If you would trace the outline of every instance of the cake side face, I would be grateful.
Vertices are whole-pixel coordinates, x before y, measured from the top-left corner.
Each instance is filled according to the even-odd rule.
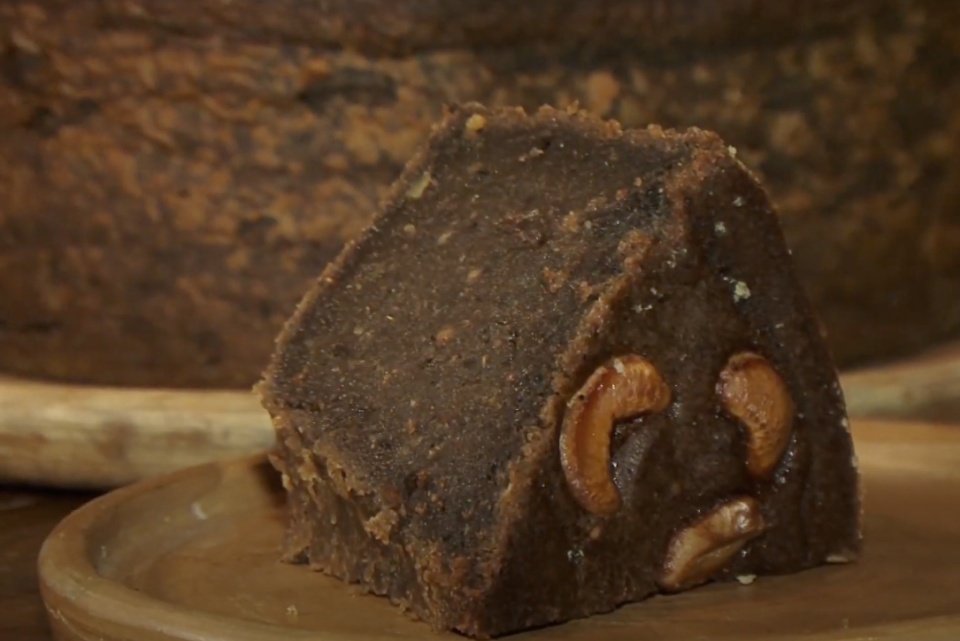
[[[287,555],[388,596],[434,625],[484,637],[611,609],[620,603],[732,573],[793,571],[820,562],[828,552],[856,550],[856,485],[835,375],[789,267],[782,240],[763,193],[715,136],[703,133],[622,132],[613,124],[548,109],[531,116],[470,106],[453,111],[398,182],[374,226],[324,273],[285,330],[260,391],[278,429],[280,448],[275,460],[289,487],[292,513]],[[790,399],[777,415],[790,429],[758,463],[751,463],[752,434],[742,415],[723,404],[718,386],[726,373],[733,391],[752,386],[754,366],[729,369],[739,354],[754,354],[773,370],[774,387]],[[703,520],[708,528],[743,521],[749,531],[720,564],[693,574],[681,533]],[[600,446],[579,437],[568,416],[596,416],[599,406],[610,420]],[[622,402],[576,400],[622,384],[634,391]],[[645,372],[659,387],[629,383],[627,374]],[[836,446],[836,457],[818,458],[826,446]]]
[[[528,486],[534,488],[508,528],[504,571],[488,596],[479,627],[500,633],[609,610],[659,591],[686,589],[709,580],[793,572],[824,563],[855,560],[860,550],[858,478],[841,390],[818,327],[794,275],[779,227],[763,190],[725,148],[713,146],[699,152],[648,190],[664,194],[662,205],[673,224],[665,235],[642,232],[646,240],[621,243],[622,273],[605,285],[607,296],[583,331],[591,336],[561,364],[556,396],[544,410],[545,442]],[[626,388],[635,380],[641,397],[653,386],[648,370],[629,367],[637,357],[652,366],[658,383],[669,387],[669,403],[650,409],[640,401],[633,416],[612,422],[606,473],[615,489],[617,507],[611,511],[592,499],[578,500],[574,482],[588,473],[570,468],[563,434],[584,417],[577,409],[583,394],[600,407],[617,396],[616,386],[598,387],[598,374]],[[634,190],[597,217],[618,220],[641,201],[644,189]],[[596,422],[580,431],[595,439]],[[744,521],[744,532],[729,527],[738,519]],[[761,416],[742,410],[759,406]]]

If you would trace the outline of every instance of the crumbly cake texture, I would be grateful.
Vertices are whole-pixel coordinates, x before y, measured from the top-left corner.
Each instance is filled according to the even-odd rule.
[[[273,339],[314,277],[369,223],[378,204],[449,102],[479,101],[489,105],[579,104],[594,113],[638,128],[654,122],[673,127],[699,126],[718,132],[761,177],[776,207],[801,280],[827,331],[833,353],[841,365],[903,354],[960,332],[960,119],[960,66],[943,63],[960,58],[960,3],[941,1],[572,0],[518,2],[466,0],[235,0],[66,2],[62,0],[0,1],[0,369],[7,373],[113,385],[249,387],[268,361]]]
[[[681,590],[714,579],[787,572],[856,557],[860,540],[857,477],[840,387],[822,339],[796,279],[774,214],[761,187],[717,136],[703,131],[628,130],[581,114],[544,108],[534,115],[470,105],[451,110],[391,189],[381,216],[322,273],[286,326],[259,391],[276,427],[279,445],[274,459],[290,495],[286,557],[382,594],[430,624],[481,638],[606,611],[661,591]]]

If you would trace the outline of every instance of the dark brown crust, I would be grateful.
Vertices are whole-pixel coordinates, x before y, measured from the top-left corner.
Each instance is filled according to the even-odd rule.
[[[328,268],[285,327],[259,393],[277,425],[282,450],[276,461],[292,487],[291,556],[392,599],[434,625],[484,637],[604,611],[653,593],[664,551],[673,533],[730,496],[753,495],[760,501],[768,528],[721,575],[794,571],[822,563],[833,552],[853,556],[859,547],[857,482],[839,385],[811,312],[792,273],[783,240],[765,194],[718,138],[706,132],[622,131],[617,124],[546,108],[529,117],[517,110],[491,111],[471,104],[452,111],[392,189],[381,218]],[[424,336],[438,337],[431,305],[445,296],[447,281],[462,263],[429,262],[409,279],[381,271],[385,258],[436,251],[437,231],[456,220],[409,213],[423,193],[467,219],[470,154],[483,153],[495,173],[516,171],[533,142],[566,150],[542,152],[531,162],[592,161],[576,171],[597,173],[593,179],[611,199],[590,198],[580,217],[617,222],[616,232],[590,232],[611,251],[575,238],[528,255],[540,237],[519,233],[514,249],[527,266],[516,282],[542,306],[506,321],[519,338],[510,364],[482,386],[460,389],[458,360],[438,362],[432,376],[419,364],[439,354]],[[566,402],[598,366],[622,353],[641,353],[657,366],[674,391],[676,402],[622,438],[613,456],[626,507],[609,518],[586,514],[569,493],[560,463],[558,436]],[[741,428],[721,413],[715,383],[730,354],[750,349],[763,353],[788,383],[798,410],[794,435],[772,482],[752,480],[745,468]],[[574,284],[528,287],[542,260],[566,260],[565,251],[586,261],[581,268],[598,282],[582,301]],[[485,215],[510,217],[512,202],[537,209],[544,193],[502,193],[489,181],[493,203]],[[509,256],[502,247],[475,244],[501,236],[459,238],[451,251],[470,251],[473,259]],[[500,388],[508,390],[509,419],[503,421],[478,414],[476,400],[501,407]],[[477,361],[486,344],[472,335],[455,344],[454,357]],[[416,454],[420,436],[450,445],[435,459]],[[474,315],[448,321],[484,320],[485,308],[465,297],[456,304]],[[637,225],[648,240],[630,243],[622,225]],[[388,458],[373,446],[386,434],[392,438]],[[606,149],[631,160],[600,164]],[[507,462],[490,476],[479,462]],[[381,385],[368,374],[399,372]],[[410,298],[382,294],[410,286]],[[515,383],[507,378],[512,366],[524,373]],[[455,172],[434,186],[435,172]],[[404,416],[416,417],[413,431],[403,426]],[[489,283],[478,301],[499,291]],[[392,333],[401,331],[405,347],[399,349]],[[549,224],[566,225],[554,211]],[[751,296],[735,284],[749,281]]]
[[[801,275],[841,365],[905,352],[960,331],[960,163],[953,151],[960,135],[960,77],[949,61],[960,58],[958,5],[947,2],[851,2],[839,14],[824,8],[838,3],[798,3],[832,25],[750,20],[761,36],[730,42],[709,42],[725,11],[794,12],[796,2],[583,2],[580,11],[633,10],[650,31],[673,37],[668,23],[704,37],[695,46],[643,36],[619,45],[605,27],[630,29],[630,19],[591,20],[568,11],[555,26],[534,11],[545,2],[510,4],[518,38],[550,27],[571,38],[582,28],[606,46],[550,42],[426,50],[382,58],[328,46],[314,30],[351,28],[360,42],[373,37],[362,20],[320,21],[316,11],[359,13],[359,3],[261,2],[253,13],[250,2],[66,2],[17,0],[0,4],[0,367],[9,372],[104,384],[244,387],[252,383],[268,357],[272,339],[308,283],[371,218],[382,195],[448,102],[479,100],[492,105],[565,105],[577,99],[588,110],[635,127],[653,123],[711,128],[733,143],[770,189]],[[498,28],[503,4],[435,2],[382,2],[418,18],[425,39],[436,25],[409,8],[449,18],[455,6],[465,10],[447,33],[454,43],[480,15]],[[401,19],[397,38],[415,27]]]

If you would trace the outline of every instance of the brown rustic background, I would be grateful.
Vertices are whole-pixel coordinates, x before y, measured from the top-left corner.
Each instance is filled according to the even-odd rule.
[[[719,131],[766,183],[780,212],[798,268],[826,328],[835,354],[842,366],[901,354],[957,332],[960,326],[960,164],[954,151],[960,136],[960,17],[954,3],[932,1],[683,2],[492,2],[437,0],[419,3],[202,0],[197,2],[14,0],[0,4],[0,371],[103,384],[247,387],[256,380],[278,329],[309,282],[341,245],[371,219],[378,199],[448,102],[478,100],[494,105],[579,104],[629,125],[701,126]]]

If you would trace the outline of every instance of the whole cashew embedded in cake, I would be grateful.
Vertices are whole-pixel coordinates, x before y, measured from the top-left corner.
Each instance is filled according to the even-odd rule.
[[[747,470],[754,478],[763,479],[770,477],[778,463],[790,439],[794,412],[794,405],[786,384],[767,359],[752,352],[741,352],[731,357],[718,377],[717,392],[725,410],[739,421],[746,430],[747,444]]]
[[[757,500],[751,497],[739,497],[730,500],[711,511],[694,523],[676,533],[669,543],[662,571],[657,581],[662,589],[670,591],[682,590],[707,581],[729,561],[751,539],[761,534],[766,526]]]
[[[586,510],[597,515],[608,515],[617,511],[621,503],[620,494],[613,482],[610,470],[610,446],[612,433],[615,423],[644,413],[661,411],[669,405],[672,393],[655,367],[648,360],[636,355],[625,355],[613,359],[598,368],[569,401],[560,436],[560,460],[569,488],[576,501]]]

